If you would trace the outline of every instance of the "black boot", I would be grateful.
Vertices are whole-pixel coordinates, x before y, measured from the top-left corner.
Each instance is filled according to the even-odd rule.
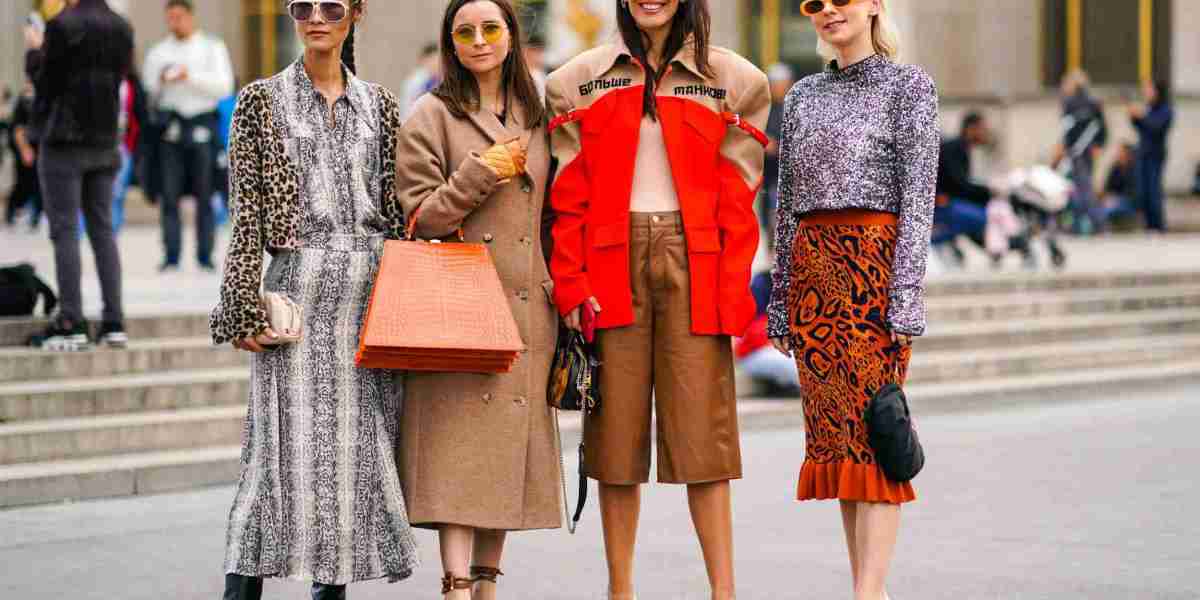
[[[311,596],[313,600],[346,600],[347,594],[346,585],[326,585],[313,582]]]
[[[223,600],[261,600],[263,587],[263,579],[259,577],[251,577],[234,574],[227,574],[225,580],[225,591],[223,596]]]

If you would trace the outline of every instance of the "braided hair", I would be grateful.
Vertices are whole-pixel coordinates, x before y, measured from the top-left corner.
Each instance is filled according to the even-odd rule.
[[[341,61],[351,73],[357,75],[357,70],[355,50],[356,32],[356,24],[352,21],[350,25],[349,33],[343,45],[341,55]],[[355,12],[360,12],[365,10],[366,0],[351,0],[350,3],[352,18]]]
[[[341,60],[351,74],[357,74],[355,55],[355,43],[356,25],[351,23],[349,33],[342,47],[341,56]]]

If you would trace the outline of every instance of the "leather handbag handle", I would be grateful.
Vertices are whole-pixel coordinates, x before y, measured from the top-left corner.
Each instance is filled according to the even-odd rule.
[[[411,216],[407,225],[406,228],[404,241],[421,241],[417,239],[415,234],[417,222],[417,218],[420,212],[419,207]],[[464,228],[460,225],[457,229],[456,232],[459,242],[466,243]]]

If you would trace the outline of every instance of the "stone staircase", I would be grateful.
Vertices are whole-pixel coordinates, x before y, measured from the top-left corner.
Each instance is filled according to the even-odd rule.
[[[15,347],[0,349],[0,508],[66,500],[154,493],[229,482],[236,478],[248,382],[247,357],[209,343],[205,316],[181,315],[129,320],[132,343],[126,351],[100,350],[76,354],[55,354]],[[1200,381],[1200,271],[1150,273],[987,276],[944,278],[930,285],[930,332],[918,342],[908,390],[919,410],[951,410],[1018,394],[1040,396],[1083,387],[1109,390],[1170,381]],[[32,321],[0,321],[0,344],[16,345],[40,325]],[[800,408],[796,402],[759,403],[747,398],[746,403],[792,413]]]

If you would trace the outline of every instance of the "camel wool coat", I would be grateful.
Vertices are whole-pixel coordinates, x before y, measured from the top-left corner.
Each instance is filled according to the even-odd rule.
[[[448,524],[507,531],[558,528],[562,524],[561,465],[554,410],[547,403],[546,388],[557,335],[558,317],[552,303],[552,284],[543,252],[541,226],[550,166],[547,131],[543,125],[528,131],[523,112],[513,105],[506,124],[486,109],[461,119],[452,115],[442,101],[429,93],[419,101],[398,138],[396,191],[407,216],[416,219],[417,236],[424,239],[449,237],[461,224],[467,242],[487,244],[526,348],[509,374],[406,373],[400,439],[400,475],[412,525],[427,527]],[[478,156],[492,145],[529,137],[527,174],[502,183]]]

